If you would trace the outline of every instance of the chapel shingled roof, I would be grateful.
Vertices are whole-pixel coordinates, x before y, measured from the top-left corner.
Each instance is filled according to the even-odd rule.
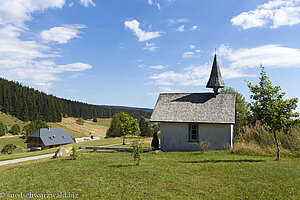
[[[158,122],[177,122],[200,123],[212,123],[231,124],[235,124],[235,93],[222,93],[218,94],[212,93],[163,93],[160,94],[151,117],[149,121]]]

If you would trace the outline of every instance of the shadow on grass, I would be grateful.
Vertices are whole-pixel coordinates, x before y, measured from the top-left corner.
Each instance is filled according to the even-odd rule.
[[[129,167],[138,166],[134,164],[128,164],[126,165],[111,165],[108,167],[118,168]]]
[[[255,162],[253,163],[258,162],[265,162],[265,160],[253,160],[247,159],[243,159],[241,160],[210,160],[194,161],[181,161],[181,163],[237,163],[250,162],[248,163]]]
[[[118,151],[112,150],[99,150],[95,152],[96,151],[90,150],[92,151],[81,152],[84,154],[89,154],[94,153],[92,154],[99,153],[118,153]]]

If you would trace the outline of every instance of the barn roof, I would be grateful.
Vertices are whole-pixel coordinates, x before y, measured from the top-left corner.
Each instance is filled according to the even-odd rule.
[[[41,139],[45,146],[53,145],[64,144],[74,143],[74,141],[69,134],[62,129],[60,128],[43,128],[41,129],[40,129],[28,137],[28,138],[33,137],[37,137]]]
[[[235,93],[222,93],[218,94],[210,93],[164,93],[160,94],[150,120],[154,122],[178,122],[201,123],[220,123],[235,124]]]

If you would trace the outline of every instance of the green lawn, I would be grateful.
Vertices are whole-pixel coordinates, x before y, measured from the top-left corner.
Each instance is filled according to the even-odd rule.
[[[209,151],[204,154],[197,152],[176,152],[144,153],[140,166],[135,166],[130,153],[124,152],[107,151],[94,153],[90,151],[80,151],[78,160],[56,159],[51,158],[0,167],[0,184],[1,192],[8,193],[52,193],[69,192],[78,194],[80,199],[300,199],[300,158],[283,158],[279,163],[271,157],[245,156],[232,154],[228,151]]]
[[[8,155],[5,155],[0,153],[0,161],[15,159],[33,156],[41,155],[51,153],[55,153],[57,149],[62,147],[60,147],[54,148],[46,150],[30,152],[27,152],[26,146],[25,142],[24,144],[25,139],[21,139],[18,137],[15,137],[11,138],[1,138],[0,141],[0,150],[2,149],[5,144],[9,144],[10,143],[14,144],[18,147],[22,145],[24,145],[22,151],[19,149],[14,150],[12,154]],[[105,139],[90,141],[66,145],[62,146],[69,149],[72,145],[78,148],[80,146],[99,146],[113,144],[119,144],[123,142],[122,138],[108,138],[110,139]],[[136,139],[133,137],[129,137],[126,139],[126,143],[134,141]],[[142,146],[146,148],[151,147],[150,143],[147,143]],[[151,140],[151,138],[146,138],[143,140],[147,141]],[[126,145],[124,146],[128,147],[131,145]]]

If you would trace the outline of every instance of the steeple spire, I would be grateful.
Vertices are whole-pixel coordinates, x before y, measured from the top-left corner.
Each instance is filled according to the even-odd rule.
[[[206,88],[213,88],[214,93],[218,93],[218,89],[221,88],[225,87],[225,85],[222,79],[221,73],[219,67],[219,65],[217,59],[216,54],[215,52],[214,59],[213,63],[209,80],[206,86]]]

